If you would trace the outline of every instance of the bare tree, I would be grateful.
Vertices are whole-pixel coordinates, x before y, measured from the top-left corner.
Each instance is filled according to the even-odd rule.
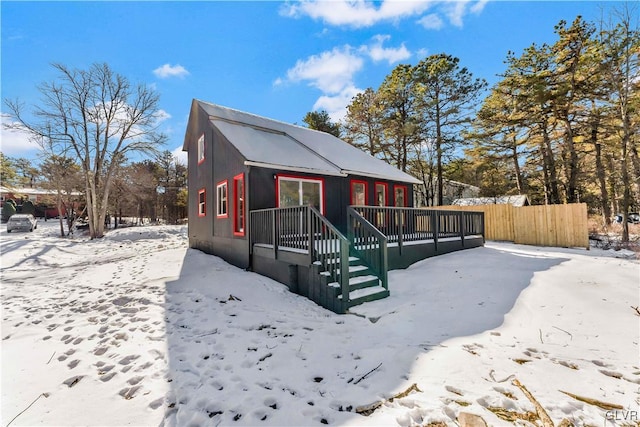
[[[73,192],[82,187],[82,178],[80,172],[80,167],[71,159],[62,155],[57,155],[53,154],[48,156],[41,166],[41,170],[47,181],[45,184],[46,187],[56,191],[56,204],[60,228],[60,233],[61,237],[65,236],[63,217],[62,212],[66,210],[68,215],[70,214],[69,209],[73,207]],[[67,224],[71,225],[69,220]]]
[[[160,115],[158,94],[147,86],[141,84],[134,87],[124,76],[113,72],[107,64],[94,64],[87,70],[71,69],[61,64],[52,64],[59,73],[57,81],[42,84],[38,87],[43,99],[33,110],[33,121],[24,115],[23,104],[15,100],[4,101],[19,127],[29,132],[34,139],[53,153],[71,151],[82,169],[87,203],[87,211],[91,238],[103,237],[104,224],[112,182],[117,170],[132,152],[152,152],[167,139],[158,129]]]

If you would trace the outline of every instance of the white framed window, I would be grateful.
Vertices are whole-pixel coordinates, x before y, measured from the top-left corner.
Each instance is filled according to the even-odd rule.
[[[204,161],[205,157],[205,143],[204,132],[200,137],[197,142],[198,160],[198,164],[202,163]]]
[[[394,206],[399,207],[406,207],[407,205],[407,187],[405,186],[394,185]]]
[[[216,216],[219,218],[228,218],[228,184],[227,180],[226,180],[219,183],[216,188],[216,207]]]
[[[324,181],[320,178],[304,178],[295,176],[283,175],[277,175],[278,199],[278,207],[306,206],[310,205],[316,208],[324,215],[324,191],[323,193]]]
[[[362,206],[367,205],[367,184],[365,181],[355,180],[351,180],[351,205]]]
[[[198,191],[198,217],[202,217],[206,216],[206,189],[202,189]]]

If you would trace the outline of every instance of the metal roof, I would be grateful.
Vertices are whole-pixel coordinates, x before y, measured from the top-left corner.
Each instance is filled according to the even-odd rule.
[[[452,205],[463,206],[475,206],[479,205],[500,204],[510,204],[516,207],[521,207],[529,205],[529,201],[527,195],[512,195],[510,196],[484,197],[472,198],[463,198],[457,199],[453,201]]]
[[[195,100],[209,116],[210,121],[241,154],[246,160],[244,164],[271,168],[338,176],[357,175],[416,184],[422,183],[410,175],[399,170],[385,162],[370,155],[330,134],[274,120],[201,101]]]

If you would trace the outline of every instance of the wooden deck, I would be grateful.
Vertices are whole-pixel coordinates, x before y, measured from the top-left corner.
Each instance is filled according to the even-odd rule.
[[[374,208],[366,207],[348,208],[347,236],[342,233],[311,207],[295,207],[252,211],[250,232],[251,240],[251,266],[254,271],[286,284],[292,291],[308,297],[322,306],[338,313],[344,313],[352,306],[388,296],[389,292],[387,273],[391,269],[405,268],[420,260],[450,252],[484,245],[482,214],[472,213],[416,210],[405,208]],[[390,234],[384,234],[367,220],[367,215],[371,218],[396,218],[382,228]]]

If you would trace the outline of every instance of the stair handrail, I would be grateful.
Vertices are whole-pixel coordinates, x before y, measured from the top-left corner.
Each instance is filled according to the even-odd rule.
[[[388,290],[388,266],[387,237],[378,229],[352,207],[350,205],[347,209],[347,234],[353,251],[376,275],[379,279],[384,289]],[[377,249],[374,256],[370,256],[369,252],[358,249],[359,243],[355,241],[359,238],[364,240],[364,236],[356,236],[355,222],[359,224],[361,230],[365,230],[369,236],[376,240],[377,244]]]
[[[342,303],[348,308],[349,296],[349,250],[350,242],[335,226],[314,207],[310,205],[308,208],[308,216],[307,216],[309,235],[309,254],[311,263],[319,262],[324,270],[330,277],[335,282],[339,283],[342,296]],[[320,235],[321,239],[317,239],[320,245],[331,245],[338,249],[339,262],[328,262],[329,258],[324,255],[328,252],[321,247],[315,247],[316,235]],[[337,243],[332,241],[333,238],[337,239]]]

